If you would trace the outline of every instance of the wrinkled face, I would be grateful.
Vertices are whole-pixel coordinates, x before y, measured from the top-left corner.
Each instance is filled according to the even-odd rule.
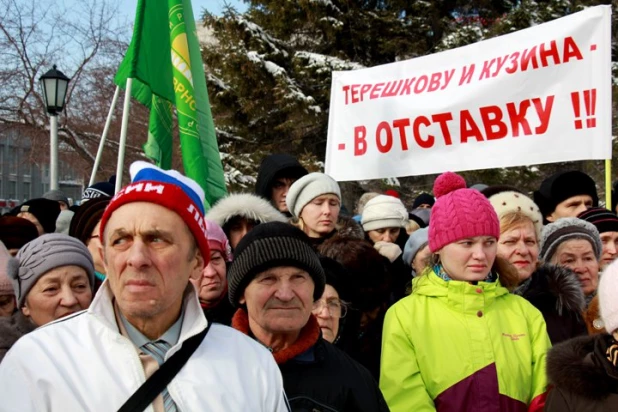
[[[41,326],[60,318],[88,308],[92,299],[92,290],[86,270],[81,267],[73,265],[59,267],[49,271],[37,280],[28,293],[22,311],[25,316],[30,318],[35,325]]]
[[[464,239],[451,243],[443,247],[438,253],[442,264],[447,274],[454,280],[469,281],[481,281],[485,279],[490,272],[497,253],[497,242],[494,237],[486,236],[478,236]]]
[[[275,178],[272,186],[271,193],[271,199],[274,206],[281,212],[288,212],[288,208],[286,202],[286,197],[290,187],[296,179],[282,177],[280,178]]]
[[[390,227],[388,228],[382,228],[368,231],[367,234],[370,239],[374,243],[381,241],[392,243],[396,243],[395,242],[400,233],[401,229],[400,227]]]
[[[104,266],[99,251],[101,247],[100,236],[100,221],[94,228],[87,242],[87,247],[92,257],[94,262],[95,270],[100,273],[104,273]]]
[[[316,316],[319,325],[321,329],[323,338],[332,344],[338,336],[340,319],[342,314],[342,303],[336,290],[332,286],[327,284],[322,296],[318,301],[314,302],[312,313]]]
[[[226,278],[226,263],[220,250],[211,250],[209,264],[203,269],[198,289],[199,298],[202,303],[213,303],[220,299],[223,294],[224,294],[227,283]]]
[[[35,226],[38,232],[39,236],[43,235],[45,232],[41,224],[37,218],[32,213],[28,212],[21,212],[17,214],[17,217],[23,218],[33,223]]]
[[[574,271],[578,275],[584,294],[588,295],[592,293],[597,289],[598,283],[598,279],[599,263],[596,259],[593,248],[589,241],[582,239],[572,239],[563,242],[558,247],[556,251],[551,258],[550,263],[566,267]]]
[[[187,226],[178,214],[166,208],[153,203],[141,202],[132,202],[119,207],[111,216],[105,228],[104,239],[102,250],[107,278],[118,305],[126,318],[150,320],[177,312],[182,304],[182,297],[190,277],[199,275],[204,267],[204,261]]]
[[[538,260],[539,248],[534,227],[531,221],[526,222],[516,226],[502,234],[499,239],[497,252],[499,256],[507,260],[514,265],[518,272],[520,282],[529,278],[535,270]]]
[[[618,232],[604,232],[600,234],[603,247],[602,255],[600,264],[602,269],[603,269],[612,262],[618,257]]]
[[[313,307],[313,300],[314,284],[313,280],[307,272],[299,268],[288,266],[282,266],[269,269],[257,275],[247,286],[239,302],[246,305],[251,329],[256,334],[256,329],[263,334],[273,335],[294,333],[300,331],[305,325],[311,315]]]
[[[339,216],[340,206],[340,200],[335,194],[325,194],[312,199],[301,211],[300,216],[304,223],[304,231],[309,237],[318,238],[326,235],[333,231]]]
[[[0,317],[11,316],[16,308],[16,300],[14,294],[8,295],[0,295]]]
[[[247,219],[240,217],[235,217],[232,222],[229,229],[229,236],[228,236],[231,248],[234,249],[238,244],[243,237],[252,229],[256,226],[257,222]]]
[[[567,199],[557,205],[554,211],[549,215],[545,218],[550,222],[554,222],[560,218],[567,217],[576,217],[582,212],[592,207],[593,203],[591,196],[587,195],[578,195]]]
[[[426,246],[420,249],[411,261],[411,265],[415,272],[417,276],[421,274],[424,269],[427,265],[431,254],[428,244]]]

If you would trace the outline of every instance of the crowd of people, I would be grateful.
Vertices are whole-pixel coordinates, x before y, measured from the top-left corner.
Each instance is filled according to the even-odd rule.
[[[254,193],[231,193],[206,210],[203,189],[189,177],[139,161],[130,166],[131,183],[115,194],[112,180],[87,187],[80,205],[74,207],[60,190],[23,203],[0,218],[0,411],[194,411],[603,411],[618,410],[618,219],[615,204],[600,208],[595,181],[581,171],[564,171],[548,177],[530,197],[514,186],[469,185],[456,173],[446,172],[436,178],[432,193],[421,193],[408,208],[395,191],[362,194],[351,215],[343,208],[340,185],[325,173],[309,173],[292,155],[272,154],[261,162]]]

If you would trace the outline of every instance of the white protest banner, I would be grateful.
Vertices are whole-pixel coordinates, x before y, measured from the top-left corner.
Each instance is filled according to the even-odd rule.
[[[610,6],[597,6],[569,16],[514,33],[428,56],[366,69],[333,73],[325,171],[335,179],[344,181],[440,173],[448,170],[459,171],[587,159],[611,159],[611,39]]]

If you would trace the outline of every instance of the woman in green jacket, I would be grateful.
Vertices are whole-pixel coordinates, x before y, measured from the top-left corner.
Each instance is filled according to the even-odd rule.
[[[542,314],[523,298],[509,293],[509,281],[518,281],[509,264],[496,264],[497,240],[500,235],[499,221],[493,207],[480,192],[466,188],[465,181],[458,175],[448,172],[438,177],[434,186],[434,194],[438,198],[432,210],[429,231],[429,246],[433,254],[431,263],[422,276],[414,278],[412,294],[392,306],[386,314],[383,333],[380,380],[380,387],[391,411],[517,411],[538,410],[542,408],[546,391],[545,358],[550,344]]]

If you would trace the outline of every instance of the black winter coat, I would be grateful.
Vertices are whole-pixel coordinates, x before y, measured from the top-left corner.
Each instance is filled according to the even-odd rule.
[[[587,331],[583,316],[586,304],[583,292],[576,274],[570,270],[560,266],[545,264],[539,267],[525,282],[516,289],[515,293],[521,295],[541,312],[546,322],[548,334],[553,345],[577,336],[586,335]]]
[[[549,381],[553,386],[548,395],[544,411],[553,412],[587,412],[618,411],[618,369],[606,359],[607,348],[616,342],[608,335],[595,335],[593,336],[579,337],[559,344],[549,351],[547,358],[547,368]]]
[[[293,412],[377,412],[389,410],[376,382],[367,370],[343,352],[324,340],[320,337],[312,349],[312,359],[307,358],[307,353],[292,359],[283,364],[279,365],[283,378],[284,388]]]

